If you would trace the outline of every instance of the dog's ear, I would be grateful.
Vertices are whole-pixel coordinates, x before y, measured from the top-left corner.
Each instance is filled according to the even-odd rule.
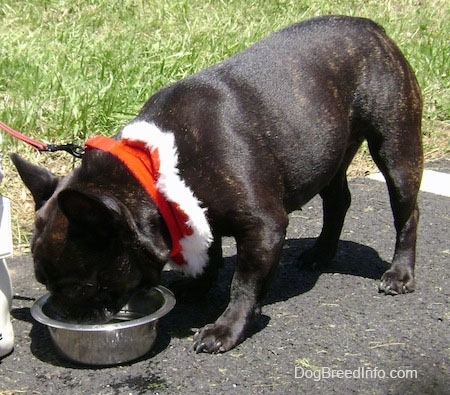
[[[68,219],[71,224],[83,231],[97,235],[107,237],[109,233],[116,231],[121,225],[121,209],[115,199],[107,196],[99,196],[93,195],[72,189],[64,189],[57,195],[58,204],[63,213]]]
[[[141,249],[145,249],[152,259],[162,262],[167,262],[169,258],[169,251],[162,234],[145,234],[143,230],[138,227],[129,209],[118,200],[111,196],[91,194],[72,189],[63,189],[57,196],[59,207],[72,225],[95,238],[108,238],[113,235],[121,234],[121,241],[130,244],[134,249],[139,245]]]
[[[10,157],[26,187],[29,189],[35,202],[35,209],[38,210],[52,195],[56,189],[61,178],[61,177],[55,175],[44,168],[35,165],[27,161],[20,156],[11,152]]]

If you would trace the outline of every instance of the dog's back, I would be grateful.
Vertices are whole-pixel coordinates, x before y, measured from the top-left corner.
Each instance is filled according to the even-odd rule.
[[[288,211],[298,208],[321,190],[342,166],[347,166],[365,137],[371,145],[377,145],[380,137],[380,127],[392,127],[402,115],[409,124],[408,131],[415,140],[420,139],[421,102],[419,89],[413,71],[397,47],[380,26],[367,19],[338,16],[328,16],[297,23],[272,34],[247,49],[224,61],[163,89],[150,99],[142,110],[138,118],[155,122],[161,129],[174,132],[179,143],[181,166],[187,173],[194,157],[206,164],[212,160],[220,161],[221,156],[213,153],[225,146],[236,151],[238,163],[221,163],[220,167],[231,166],[244,169],[247,164],[254,166],[255,174],[267,173],[276,168],[283,179],[284,201]],[[401,112],[399,106],[410,108],[408,112]],[[273,179],[267,178],[267,184],[273,185]]]

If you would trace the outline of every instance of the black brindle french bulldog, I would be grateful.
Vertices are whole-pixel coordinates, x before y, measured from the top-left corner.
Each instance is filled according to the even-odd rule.
[[[363,140],[367,140],[372,157],[386,178],[397,234],[392,267],[382,275],[380,290],[387,294],[401,294],[413,291],[417,225],[419,214],[416,200],[423,168],[421,137],[421,93],[413,71],[398,48],[378,25],[366,19],[336,16],[312,19],[284,28],[229,59],[162,89],[149,99],[137,117],[126,128],[139,125],[173,138],[174,156],[179,178],[200,204],[211,230],[212,241],[206,248],[209,263],[190,283],[190,292],[206,292],[214,281],[222,259],[221,236],[234,236],[237,244],[237,263],[228,307],[216,321],[199,330],[194,337],[196,352],[225,352],[242,340],[258,314],[280,258],[290,212],[298,209],[318,193],[323,199],[323,229],[314,246],[300,257],[302,265],[315,268],[327,265],[335,255],[345,215],[351,201],[345,172]],[[174,240],[167,223],[154,199],[122,159],[107,150],[88,146],[80,166],[64,177],[59,177],[12,154],[12,160],[36,202],[36,218],[32,249],[37,279],[47,286],[57,309],[63,314],[78,319],[103,320],[116,312],[138,288],[158,285],[163,267],[169,260]],[[125,137],[122,130],[112,140],[120,141]],[[185,201],[184,192],[179,192],[178,201]]]

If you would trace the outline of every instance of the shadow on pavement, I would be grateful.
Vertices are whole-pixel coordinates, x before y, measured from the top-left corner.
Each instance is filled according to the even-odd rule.
[[[286,240],[280,264],[267,296],[263,304],[266,305],[284,301],[309,291],[313,288],[322,273],[339,273],[378,280],[389,267],[389,263],[383,261],[375,250],[370,247],[349,241],[340,241],[337,255],[330,266],[324,270],[308,271],[300,269],[297,260],[301,253],[303,251],[312,245],[315,239],[311,238],[293,239]],[[198,302],[188,304],[179,302],[171,313],[163,319],[163,324],[171,336],[183,338],[193,335],[192,328],[198,328],[215,321],[227,306],[229,297],[229,289],[235,266],[236,256],[225,258],[225,263],[219,274],[219,282],[215,288],[211,290],[205,298]],[[266,327],[271,319],[263,314],[250,336]],[[174,279],[175,273],[169,272],[165,279],[167,287]]]
[[[315,238],[309,238],[305,239],[290,239],[286,241],[284,248],[280,266],[265,301],[265,305],[287,300],[291,298],[307,292],[312,289],[322,273],[338,273],[379,280],[384,272],[389,268],[390,264],[380,258],[379,254],[373,248],[357,243],[349,241],[340,241],[337,254],[329,266],[321,270],[312,271],[299,269],[298,259],[302,252],[313,245]]]

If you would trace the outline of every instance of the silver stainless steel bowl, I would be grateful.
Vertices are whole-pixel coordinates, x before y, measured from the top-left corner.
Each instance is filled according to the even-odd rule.
[[[34,319],[48,327],[52,338],[57,348],[63,356],[75,362],[92,365],[112,365],[131,361],[141,357],[149,351],[153,345],[156,338],[158,319],[168,313],[175,306],[175,298],[171,291],[161,286],[136,293],[122,309],[110,322],[103,324],[81,324],[62,321],[54,314],[48,301],[51,294],[46,294],[35,302],[30,310]]]

